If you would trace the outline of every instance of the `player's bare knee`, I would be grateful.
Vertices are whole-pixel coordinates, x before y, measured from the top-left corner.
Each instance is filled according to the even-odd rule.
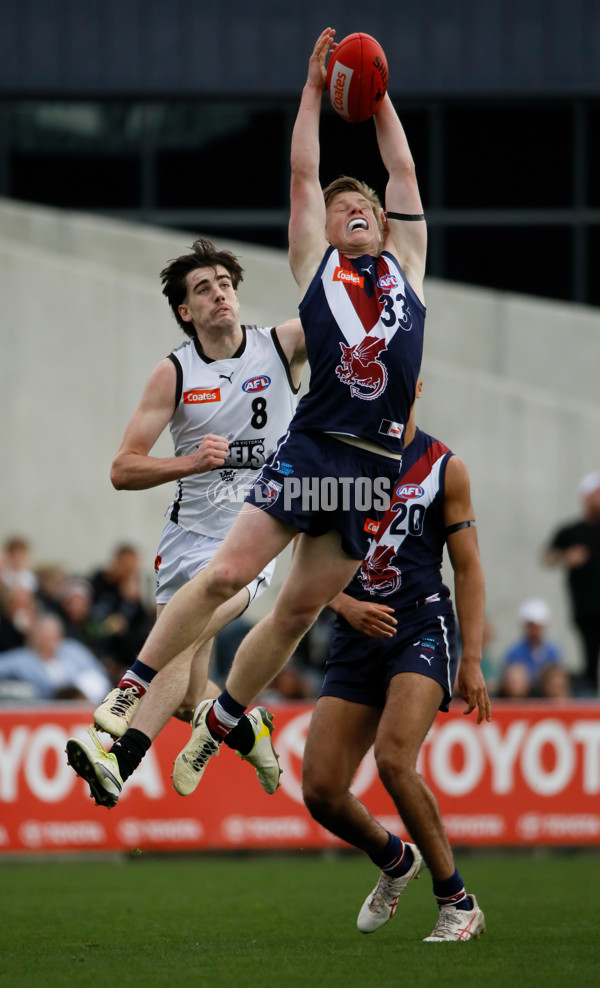
[[[277,632],[286,638],[295,639],[299,639],[308,631],[315,621],[319,613],[319,609],[307,608],[291,609],[276,609],[273,613],[273,619],[277,628]]]
[[[205,591],[208,595],[215,602],[216,606],[229,600],[242,589],[246,584],[239,569],[229,564],[218,564],[207,568],[205,572],[204,585]]]
[[[327,798],[325,793],[305,792],[304,797],[305,805],[312,818],[318,822],[324,824],[331,818],[332,812],[335,808],[335,804]]]
[[[304,802],[311,816],[319,822],[328,819],[335,810],[338,803],[338,797],[336,792],[324,781],[305,777],[303,780],[302,791]]]
[[[398,750],[385,747],[375,751],[375,759],[379,776],[384,787],[390,792],[402,790],[405,785],[409,786],[414,776],[415,770],[411,760],[401,754]]]

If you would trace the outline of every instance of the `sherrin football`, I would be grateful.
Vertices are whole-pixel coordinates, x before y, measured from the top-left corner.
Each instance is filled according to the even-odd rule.
[[[362,33],[353,33],[344,38],[333,50],[330,56],[327,68],[327,88],[332,105],[338,114],[349,122],[360,122],[366,120],[372,116],[386,93],[388,82],[388,70],[386,57],[379,43],[370,35]]]

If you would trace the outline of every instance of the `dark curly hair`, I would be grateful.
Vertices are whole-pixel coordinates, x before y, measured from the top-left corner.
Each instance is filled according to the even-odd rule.
[[[198,268],[223,266],[229,272],[234,290],[243,279],[243,270],[236,256],[228,250],[217,250],[214,244],[208,238],[198,238],[192,245],[190,254],[183,255],[170,261],[160,274],[164,293],[179,325],[188,336],[193,338],[195,334],[193,326],[182,319],[179,313],[179,307],[185,300],[187,293],[186,277],[190,272]]]

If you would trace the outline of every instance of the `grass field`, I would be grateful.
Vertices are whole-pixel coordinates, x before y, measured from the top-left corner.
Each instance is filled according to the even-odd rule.
[[[592,853],[536,854],[478,852],[456,856],[468,889],[475,892],[486,914],[487,932],[477,941],[453,944],[423,944],[437,917],[428,871],[406,891],[392,922],[368,937],[357,932],[355,922],[359,907],[377,877],[376,869],[360,855],[215,856],[43,861],[0,860],[0,985],[5,988],[102,986],[214,986],[220,988],[323,986],[361,986],[425,988],[432,986],[536,988],[582,988],[599,985],[600,937],[596,908],[600,873],[600,856]]]

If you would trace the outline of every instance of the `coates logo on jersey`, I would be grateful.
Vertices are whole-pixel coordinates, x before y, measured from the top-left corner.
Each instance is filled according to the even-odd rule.
[[[364,284],[364,278],[352,270],[348,270],[341,267],[336,267],[333,274],[333,282],[341,282],[349,285],[353,285],[362,288]]]
[[[259,375],[245,381],[242,386],[242,390],[247,393],[255,393],[263,391],[268,388],[271,382],[271,378],[266,375]]]
[[[398,278],[392,273],[388,273],[378,278],[377,283],[377,287],[381,289],[384,292],[389,292],[398,287]]]
[[[369,518],[368,517],[363,527],[363,531],[367,532],[369,534],[376,535],[378,531],[380,526],[380,522]]]
[[[187,404],[202,404],[210,402],[221,402],[220,388],[215,388],[213,389],[194,389],[183,393],[183,402]]]
[[[422,497],[424,493],[424,488],[417,484],[404,484],[397,488],[395,492],[396,496],[405,500]]]

